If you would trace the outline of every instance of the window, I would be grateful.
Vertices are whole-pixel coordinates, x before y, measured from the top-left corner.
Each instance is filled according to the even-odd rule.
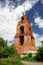
[[[22,46],[24,42],[24,36],[20,36],[20,42]]]
[[[24,32],[24,26],[22,26],[20,27],[21,33],[22,35]]]

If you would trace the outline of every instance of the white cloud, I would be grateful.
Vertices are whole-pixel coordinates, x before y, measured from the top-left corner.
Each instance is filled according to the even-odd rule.
[[[43,0],[41,0],[42,5],[43,4]]]
[[[38,17],[35,18],[35,22],[37,26],[38,25],[39,28],[43,28],[43,19],[40,19],[42,18],[38,16]]]
[[[2,38],[9,40],[7,41],[14,39],[14,38],[16,31],[16,26],[18,22],[20,20],[20,16],[21,17],[24,10],[23,9],[23,5],[24,4],[20,5],[14,9],[9,8],[9,4],[8,6],[9,2],[9,0],[6,0],[6,5],[3,9],[0,5],[0,37],[4,37]],[[29,2],[25,1],[25,7],[26,5],[25,10],[25,11],[28,10],[30,10],[32,7],[38,0],[36,0],[32,5],[32,3],[28,1]],[[11,10],[11,11],[10,12],[10,10]]]
[[[38,35],[40,34],[33,33],[35,40],[35,42],[36,46],[40,46],[41,45],[41,41],[43,41],[43,35]]]

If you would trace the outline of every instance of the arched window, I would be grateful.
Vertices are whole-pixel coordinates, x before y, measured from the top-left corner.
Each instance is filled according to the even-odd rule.
[[[24,36],[20,36],[20,44],[23,45],[24,41]]]

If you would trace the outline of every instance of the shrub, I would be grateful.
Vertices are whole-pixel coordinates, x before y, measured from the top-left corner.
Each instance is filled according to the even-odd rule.
[[[0,65],[23,65],[20,60],[16,59],[17,60],[11,59],[2,59],[4,60],[0,60]]]
[[[36,62],[35,58],[27,56],[24,57],[20,59],[22,60],[34,62]]]
[[[32,57],[32,53],[31,52],[27,55],[30,57]]]
[[[36,53],[36,55],[35,59],[38,61],[43,61],[43,47],[39,47],[37,51],[39,53]]]

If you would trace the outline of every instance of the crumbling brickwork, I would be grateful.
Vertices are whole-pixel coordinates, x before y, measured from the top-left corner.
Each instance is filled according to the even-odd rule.
[[[16,34],[14,40],[15,38],[15,44],[14,44],[19,54],[24,54],[28,53],[29,50],[33,51],[36,50],[35,44],[35,40],[32,32],[32,27],[29,21],[28,22],[28,17],[26,16],[22,16],[21,19],[21,21],[19,21],[17,27]]]

